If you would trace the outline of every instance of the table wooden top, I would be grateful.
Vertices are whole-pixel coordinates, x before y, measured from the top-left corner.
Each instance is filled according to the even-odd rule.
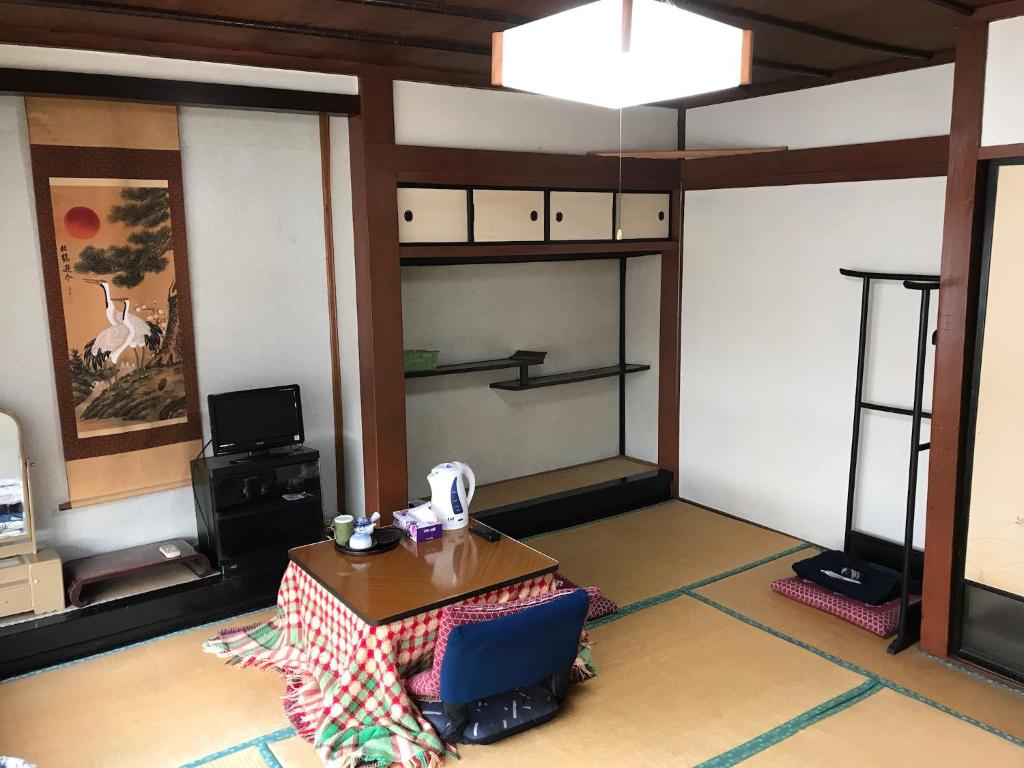
[[[404,536],[394,549],[377,555],[349,555],[338,550],[330,540],[289,550],[291,560],[307,572],[368,624],[377,626],[463,600],[514,583],[556,571],[557,561],[505,535],[494,544],[472,534],[465,529],[444,532],[441,538],[416,544]]]

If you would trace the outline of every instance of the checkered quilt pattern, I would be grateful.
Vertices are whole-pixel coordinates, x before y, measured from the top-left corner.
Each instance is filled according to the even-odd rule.
[[[278,594],[277,614],[270,622],[250,628],[227,631],[204,643],[204,650],[227,660],[229,664],[277,671],[287,678],[285,710],[298,733],[312,743],[328,768],[353,768],[360,765],[396,765],[405,768],[426,768],[439,765],[443,756],[455,749],[442,743],[407,694],[402,680],[429,667],[443,609],[433,610],[375,628],[365,623],[295,563],[289,564]],[[500,604],[536,596],[553,590],[553,574],[547,574],[468,599],[464,605]]]

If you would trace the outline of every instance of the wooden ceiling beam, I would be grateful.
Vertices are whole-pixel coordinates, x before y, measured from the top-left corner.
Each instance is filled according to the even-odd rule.
[[[791,20],[752,10],[731,5],[719,0],[668,0],[675,6],[698,12],[703,11],[728,16],[733,18],[767,25],[832,42],[897,57],[927,60],[932,58],[933,52],[925,50],[894,45],[847,34],[797,21]]]
[[[462,6],[430,0],[334,0],[338,2],[357,5],[405,11],[409,11],[492,22],[514,26],[529,23],[533,18],[498,10],[494,10],[486,8]]]
[[[957,0],[924,0],[924,1],[965,16],[972,16],[976,9],[972,6]]]
[[[754,57],[752,61],[753,66],[757,68],[777,71],[799,76],[805,76],[821,78],[830,78],[834,75],[834,71],[826,69],[812,67],[808,66],[777,61]]]
[[[309,26],[212,15],[150,7],[134,6],[100,0],[1,0],[6,4],[92,12],[136,17],[191,24],[201,24],[253,31],[352,41],[356,42],[417,48],[490,57],[490,47],[428,38],[395,36],[358,30]]]

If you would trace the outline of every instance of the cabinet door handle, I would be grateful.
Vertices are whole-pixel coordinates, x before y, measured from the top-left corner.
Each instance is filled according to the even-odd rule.
[[[562,222],[564,217],[562,212],[558,211],[557,213],[556,211],[555,218],[556,222]]]
[[[658,217],[659,221],[663,221],[665,218],[665,212],[663,211],[659,211],[658,213]]]
[[[532,210],[530,213],[529,217],[531,221],[537,221],[538,217],[538,213],[536,210]]]
[[[403,217],[406,222],[412,222],[414,217],[412,211],[408,209],[404,211]]]

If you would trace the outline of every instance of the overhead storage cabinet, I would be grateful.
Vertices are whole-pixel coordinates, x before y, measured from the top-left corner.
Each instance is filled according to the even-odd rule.
[[[616,207],[616,235],[618,239],[628,240],[635,239],[665,239],[669,237],[670,217],[670,193],[622,193],[617,196]]]
[[[409,187],[398,187],[398,203],[399,243],[464,243],[469,241],[468,191],[464,189],[452,189]]]
[[[613,240],[613,192],[584,192],[552,191],[550,195],[549,216],[550,240],[555,241]]]
[[[473,219],[474,241],[479,242],[539,242],[544,240],[544,192],[539,190],[520,190],[473,189]]]

